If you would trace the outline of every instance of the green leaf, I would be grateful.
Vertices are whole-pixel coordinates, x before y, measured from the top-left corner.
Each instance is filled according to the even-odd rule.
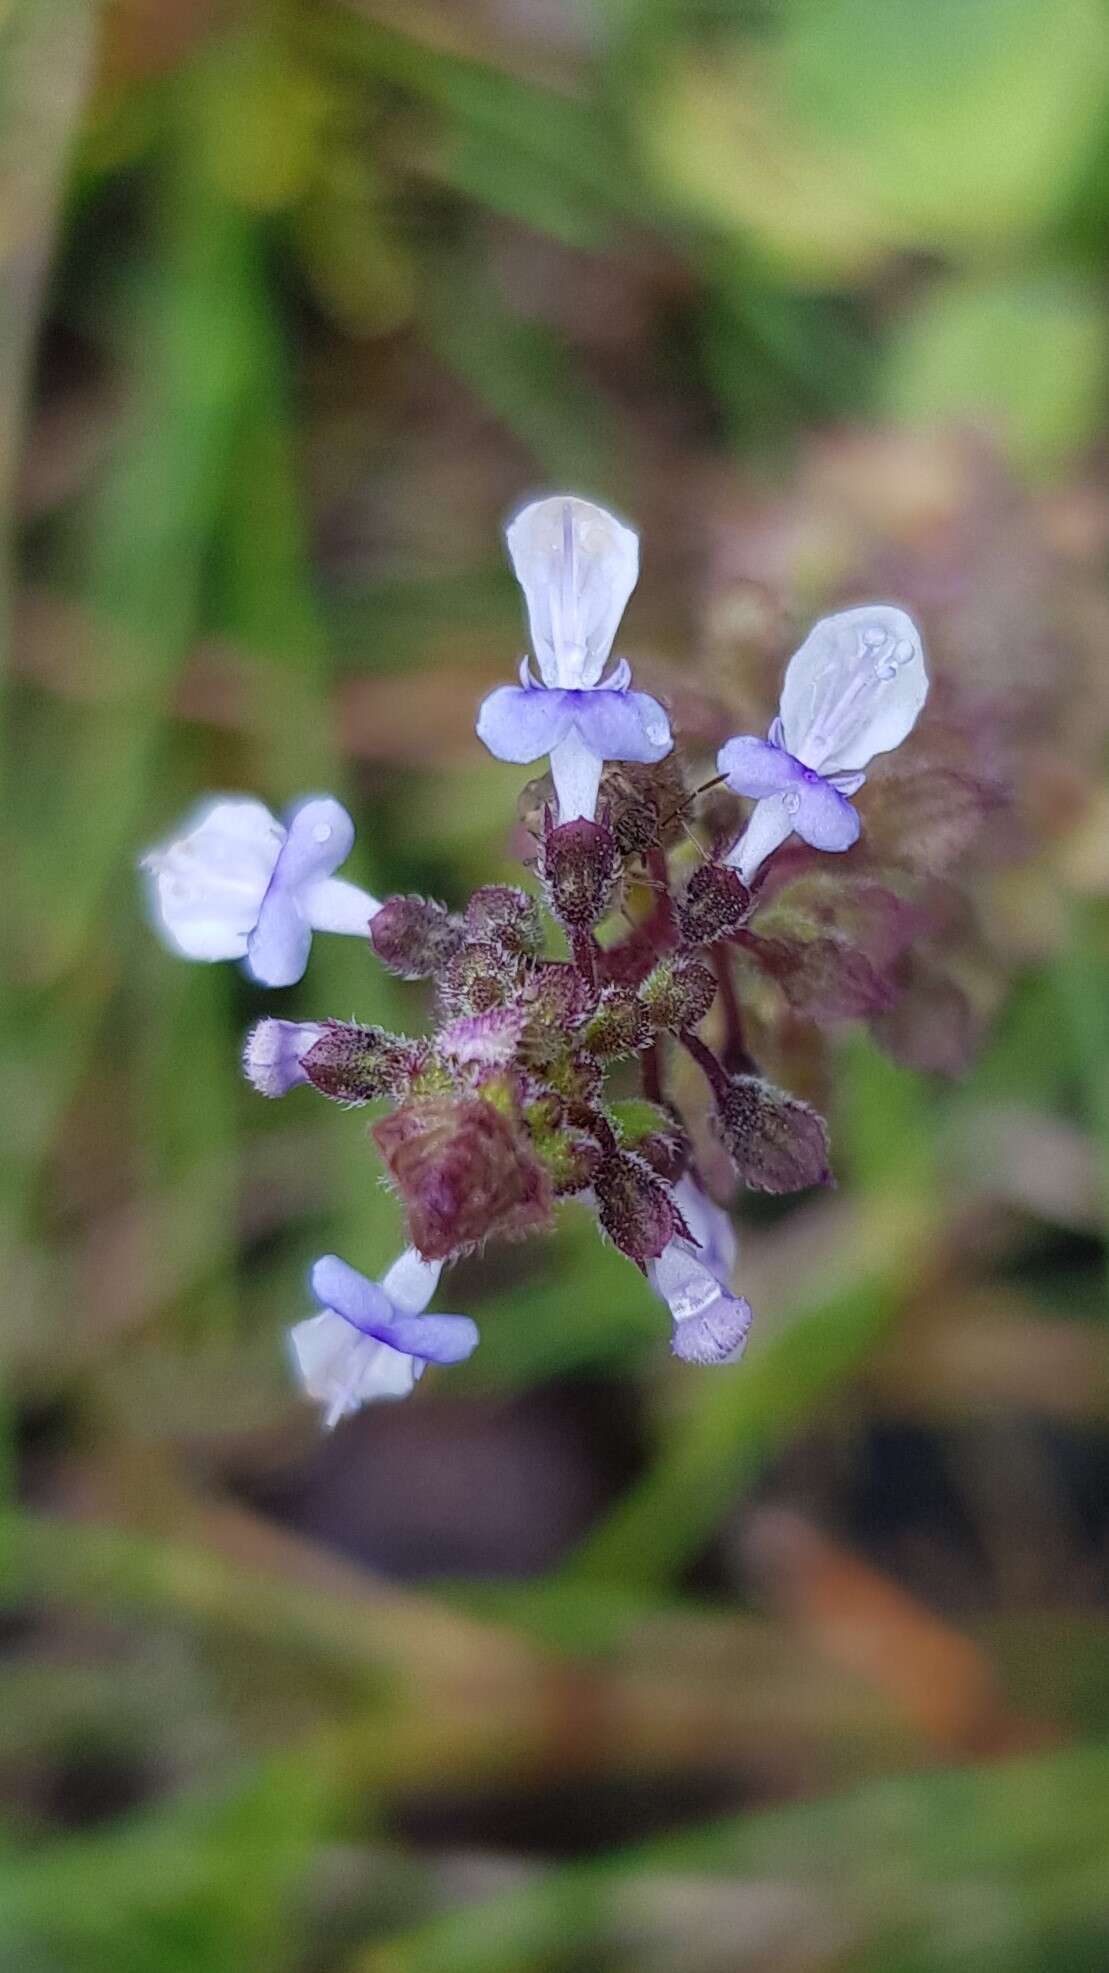
[[[1052,468],[1086,444],[1099,421],[1109,363],[1109,339],[1101,297],[1092,286],[1063,276],[1039,275],[1027,278],[951,281],[936,288],[921,308],[905,317],[889,349],[879,395],[887,411],[907,423],[972,420],[998,426],[1017,460],[1035,472]]]
[[[1039,227],[1060,207],[1101,127],[1109,71],[1104,11],[1094,0],[900,0],[792,0],[781,47],[780,69],[786,106],[817,140],[841,149],[845,164],[902,244],[959,250]]]
[[[856,279],[902,249],[968,254],[1038,231],[1065,205],[1099,134],[1109,73],[1105,19],[1092,0],[843,0],[793,0],[778,13],[775,33],[712,50],[661,54],[638,111],[643,151],[667,194],[728,231],[746,231],[782,273],[801,283]]]

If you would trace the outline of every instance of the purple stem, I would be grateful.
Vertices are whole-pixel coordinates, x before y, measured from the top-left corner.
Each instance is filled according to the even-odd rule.
[[[596,988],[596,969],[597,947],[592,933],[587,930],[576,930],[571,935],[571,948],[575,966],[586,982],[592,993]]]
[[[725,1101],[730,1092],[730,1081],[727,1071],[710,1049],[692,1030],[682,1029],[679,1035],[680,1042],[702,1070],[718,1101]]]
[[[742,1015],[726,950],[717,947],[711,954],[712,966],[717,978],[721,1002],[725,1017],[726,1037],[723,1059],[726,1068],[733,1074],[753,1073],[756,1067],[745,1046]]]

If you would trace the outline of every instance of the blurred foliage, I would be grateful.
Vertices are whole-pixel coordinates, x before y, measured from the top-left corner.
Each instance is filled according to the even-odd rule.
[[[11,0],[0,11],[0,638],[5,654],[2,1404],[0,1966],[26,1973],[489,1973],[577,1967],[1086,1971],[1109,1958],[1106,1233],[1109,1210],[1109,730],[1106,441],[1109,17],[1101,0],[623,0],[610,5]],[[911,602],[948,670],[1013,713],[1020,796],[977,863],[948,812],[945,854],[971,872],[974,921],[952,929],[953,979],[930,975],[934,1029],[922,1072],[848,1032],[837,1044],[832,1104],[840,1192],[743,1227],[742,1279],[760,1324],[745,1365],[702,1378],[669,1364],[648,1289],[571,1214],[552,1243],[492,1253],[456,1281],[484,1336],[472,1365],[319,1445],[282,1358],[309,1256],[331,1247],[373,1270],[398,1237],[358,1120],[254,1100],[236,1082],[238,1038],[262,1002],[239,977],[177,966],[153,943],[139,907],[133,858],[204,787],[344,792],[361,822],[359,879],[444,894],[515,873],[517,776],[480,755],[470,725],[477,693],[507,673],[521,633],[497,532],[510,504],[552,480],[615,500],[643,527],[644,575],[627,634],[644,679],[685,699],[688,728],[715,691],[762,714],[766,654],[825,602],[882,592]],[[410,1023],[417,1003],[340,940],[313,955],[310,1010]]]

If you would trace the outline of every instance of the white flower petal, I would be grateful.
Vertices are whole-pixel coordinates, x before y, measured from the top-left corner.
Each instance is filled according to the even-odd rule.
[[[798,759],[826,775],[865,768],[873,757],[896,748],[911,730],[927,696],[928,684],[920,635],[910,616],[892,605],[874,604],[833,615],[818,622],[788,664],[783,688],[780,716],[784,747]]]
[[[515,572],[526,599],[535,657],[547,686],[583,687],[595,684],[601,676],[619,624],[638,575],[638,536],[603,508],[572,496],[558,496],[527,505],[510,523],[505,536]]]
[[[738,1251],[737,1233],[730,1215],[710,1198],[688,1173],[673,1186],[674,1196],[698,1250],[698,1258],[726,1285],[730,1284],[735,1267]]]
[[[442,1261],[424,1259],[415,1248],[410,1247],[403,1252],[382,1277],[381,1287],[398,1312],[415,1315],[425,1311],[435,1292],[442,1270]]]
[[[705,1366],[736,1362],[744,1351],[751,1322],[750,1304],[732,1294],[682,1239],[671,1241],[656,1260],[648,1265],[649,1278],[657,1293],[667,1302],[673,1322],[672,1350],[686,1361]]]
[[[576,731],[571,731],[550,753],[550,768],[557,798],[560,824],[582,818],[594,820],[604,762]]]
[[[368,937],[370,923],[381,907],[380,900],[346,879],[331,877],[305,886],[298,896],[299,908],[309,925],[316,931]]]
[[[789,791],[757,802],[746,828],[724,860],[736,869],[744,882],[749,884],[763,863],[793,833],[796,799],[790,804]]]
[[[292,1327],[288,1336],[296,1371],[306,1395],[325,1407],[324,1424],[328,1429],[370,1401],[407,1398],[424,1367],[422,1362],[364,1335],[332,1310],[326,1310]]]
[[[183,835],[145,855],[141,865],[151,878],[150,892],[155,923],[169,944],[188,958],[211,961],[243,957],[287,834],[263,803],[246,797],[211,801],[193,816]]]

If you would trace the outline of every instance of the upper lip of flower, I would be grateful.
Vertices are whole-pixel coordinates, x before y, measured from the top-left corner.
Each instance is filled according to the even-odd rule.
[[[505,530],[509,554],[526,599],[534,653],[542,676],[548,686],[589,690],[602,673],[620,620],[638,576],[638,537],[606,509],[574,496],[559,495],[524,506]]]

